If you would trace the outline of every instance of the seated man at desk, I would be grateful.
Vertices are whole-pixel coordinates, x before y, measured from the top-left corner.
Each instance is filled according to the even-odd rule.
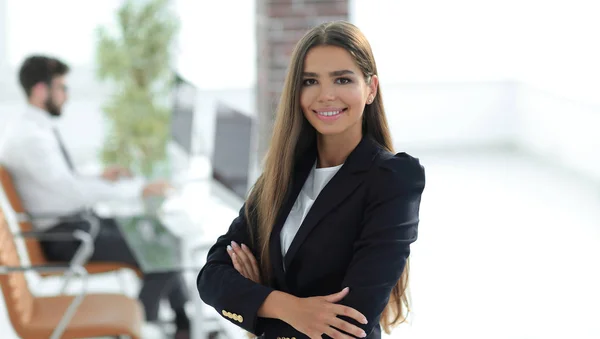
[[[10,125],[5,129],[4,142],[0,144],[0,163],[8,169],[27,211],[33,216],[39,215],[70,216],[101,201],[138,198],[164,195],[169,186],[166,182],[155,182],[136,185],[119,183],[119,178],[129,175],[128,171],[117,167],[106,169],[100,177],[85,177],[76,173],[72,162],[55,126],[61,114],[61,109],[67,98],[67,89],[65,77],[69,70],[68,66],[57,59],[44,56],[31,56],[25,60],[20,69],[19,79],[28,101],[26,111],[15,117]],[[177,338],[189,338],[189,321],[183,308],[188,299],[186,287],[179,273],[154,273],[145,275],[142,288],[139,297],[144,306],[148,321],[155,321],[158,315],[158,308],[161,297],[167,297],[176,315]],[[120,262],[140,267],[113,219],[100,218],[100,228],[95,244],[95,251],[89,261]],[[60,242],[41,243],[48,260],[56,261],[70,261],[80,244],[75,242],[71,244]],[[52,233],[80,229],[89,230],[89,225],[84,222],[60,223],[56,220],[43,219],[33,223],[35,230]]]

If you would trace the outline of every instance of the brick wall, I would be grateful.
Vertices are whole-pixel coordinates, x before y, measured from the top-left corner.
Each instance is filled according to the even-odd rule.
[[[348,20],[348,0],[256,0],[257,40],[257,85],[256,98],[258,122],[257,155],[256,160],[261,161],[267,149],[271,134],[276,105],[281,92],[291,53],[295,45],[307,30],[323,22],[337,20]]]

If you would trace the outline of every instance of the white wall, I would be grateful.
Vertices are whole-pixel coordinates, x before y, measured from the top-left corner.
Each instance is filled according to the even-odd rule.
[[[518,131],[516,135],[519,144],[527,151],[540,156],[554,163],[575,171],[600,183],[600,137],[597,132],[600,125],[600,107],[580,103],[574,100],[550,94],[546,91],[522,84],[519,88],[518,95],[518,105],[517,120]]]
[[[174,0],[174,8],[181,19],[180,33],[177,41],[175,66],[202,89],[244,88],[253,86],[256,77],[255,72],[254,1],[245,0],[217,1]],[[18,66],[27,54],[39,52],[48,53],[62,58],[72,65],[90,67],[94,64],[96,39],[95,30],[98,25],[105,25],[115,28],[115,11],[123,1],[119,0],[85,1],[75,0],[56,0],[50,1],[28,0],[1,0],[7,2],[9,15],[7,25],[9,30],[6,53],[8,61],[12,66]]]
[[[255,62],[256,58],[255,19],[255,1],[249,0],[207,1],[191,0],[175,0],[182,22],[180,38],[178,65],[179,69],[198,85],[200,89],[217,90],[235,88],[246,88],[254,86],[256,75]]]
[[[26,55],[40,52],[52,54],[68,61],[71,65],[88,66],[92,64],[94,57],[95,36],[94,31],[96,26],[100,24],[111,24],[114,20],[114,11],[122,1],[118,0],[89,1],[67,0],[41,1],[37,0],[6,0],[9,15],[7,16],[8,34],[7,59],[12,66],[18,66]]]
[[[598,16],[598,1],[592,0],[456,0],[452,1],[440,0],[354,0],[352,14],[356,24],[365,32],[374,50],[378,63],[380,75],[393,82],[484,81],[496,81],[511,80],[528,83],[566,97],[600,106],[600,49],[598,45],[598,34],[600,27]]]
[[[396,150],[415,149],[466,147],[505,144],[512,142],[517,127],[515,119],[516,109],[515,83],[507,82],[466,82],[462,83],[418,83],[391,85],[381,84],[388,121],[393,134]]]
[[[6,6],[7,8],[6,0],[0,0],[0,69],[4,68],[7,63],[6,59],[7,55],[6,53],[7,43],[7,37],[8,35],[6,31],[8,26],[7,21],[7,13]]]

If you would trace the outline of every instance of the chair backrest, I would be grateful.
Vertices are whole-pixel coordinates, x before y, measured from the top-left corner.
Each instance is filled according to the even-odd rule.
[[[30,290],[24,273],[19,272],[0,275],[0,283],[10,320],[16,333],[21,333],[30,321],[32,317],[33,313],[35,299]],[[6,266],[10,267],[21,266],[18,253],[13,234],[10,230],[3,211],[0,207],[0,266]]]
[[[4,191],[8,201],[13,210],[17,213],[24,213],[25,210],[20,197],[14,185],[11,174],[9,172],[6,168],[0,165],[0,183]],[[25,240],[25,244],[29,260],[32,265],[43,265],[49,263],[46,259],[40,244],[37,239],[30,238]],[[32,231],[33,228],[31,222],[19,222],[19,227],[22,233]]]

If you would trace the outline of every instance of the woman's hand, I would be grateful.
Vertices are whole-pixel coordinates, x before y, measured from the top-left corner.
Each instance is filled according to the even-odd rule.
[[[354,319],[360,323],[367,324],[367,320],[365,316],[356,310],[347,306],[336,304],[340,301],[348,294],[349,288],[345,288],[341,291],[331,295],[318,297],[300,298],[295,299],[294,304],[287,308],[284,316],[282,320],[289,324],[297,330],[312,338],[322,338],[321,335],[326,334],[333,338],[340,339],[353,338],[340,331],[340,330],[361,338],[366,337],[366,333],[360,328],[344,320],[337,317],[338,315],[348,317]]]
[[[362,329],[338,317],[345,316],[354,319],[361,324],[368,324],[365,316],[353,308],[338,304],[348,293],[350,289],[346,288],[339,292],[326,296],[303,298],[298,298],[285,293],[274,293],[266,299],[259,313],[263,312],[262,316],[278,318],[311,338],[321,339],[322,333],[337,339],[348,339],[352,338],[340,330],[358,337],[365,337],[366,335]],[[227,251],[231,258],[235,269],[244,277],[257,283],[261,283],[260,271],[256,259],[248,247],[243,244],[241,246],[232,241],[231,245],[227,247]],[[283,298],[277,301],[272,298]]]
[[[231,258],[235,269],[244,277],[253,281],[259,284],[261,283],[261,279],[260,270],[257,262],[253,254],[247,246],[243,244],[240,247],[236,242],[232,241],[230,246],[227,247],[227,251]]]

